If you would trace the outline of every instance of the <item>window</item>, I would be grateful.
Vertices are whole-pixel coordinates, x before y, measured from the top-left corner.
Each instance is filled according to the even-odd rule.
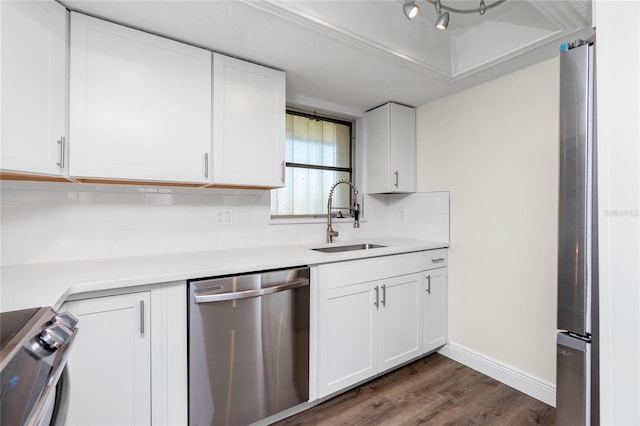
[[[353,170],[352,165],[352,123],[287,110],[286,121],[286,187],[272,191],[271,210],[272,217],[290,217],[295,216],[318,217],[327,213],[327,199],[331,186],[339,180],[352,181]],[[351,203],[351,191],[349,185],[339,185],[334,192],[333,206],[344,208],[334,210],[334,214],[339,212],[348,216]]]

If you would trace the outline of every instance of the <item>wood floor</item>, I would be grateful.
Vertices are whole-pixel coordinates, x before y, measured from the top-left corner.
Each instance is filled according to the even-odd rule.
[[[336,397],[304,412],[288,418],[275,424],[280,426],[291,425],[499,425],[554,425],[556,409],[439,354],[433,354]]]

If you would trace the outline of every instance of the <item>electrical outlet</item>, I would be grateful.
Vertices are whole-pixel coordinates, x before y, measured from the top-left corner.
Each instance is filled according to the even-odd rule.
[[[399,209],[398,217],[400,222],[406,222],[407,218],[406,215],[406,211],[404,208],[400,208],[402,209]]]
[[[223,211],[224,220],[224,224],[227,225],[232,225],[233,223],[233,216],[231,208]]]
[[[232,225],[233,223],[233,213],[231,209],[218,209],[216,212],[215,217],[216,225],[221,226],[228,225]]]

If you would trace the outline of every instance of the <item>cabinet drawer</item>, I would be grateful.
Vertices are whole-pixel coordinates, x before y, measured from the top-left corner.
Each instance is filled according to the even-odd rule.
[[[440,249],[430,250],[423,252],[423,270],[427,270],[437,268],[446,267],[448,264],[447,248]]]
[[[339,287],[346,285],[378,280],[395,276],[404,275],[420,271],[423,263],[420,252],[379,257],[321,265],[319,267],[319,280],[322,290]]]

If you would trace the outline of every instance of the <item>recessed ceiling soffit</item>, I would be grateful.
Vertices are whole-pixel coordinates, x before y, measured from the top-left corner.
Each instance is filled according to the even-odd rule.
[[[345,44],[397,63],[412,70],[442,81],[454,82],[468,76],[537,49],[555,47],[564,41],[571,40],[572,36],[591,26],[591,1],[509,0],[489,10],[482,17],[478,14],[451,14],[451,23],[446,31],[439,31],[432,26],[437,17],[434,7],[426,1],[415,0],[420,7],[420,14],[411,21],[407,20],[402,11],[403,0],[344,1],[300,0],[265,1],[243,0],[245,4],[335,39]],[[478,8],[477,0],[442,0],[443,4],[462,9]]]

